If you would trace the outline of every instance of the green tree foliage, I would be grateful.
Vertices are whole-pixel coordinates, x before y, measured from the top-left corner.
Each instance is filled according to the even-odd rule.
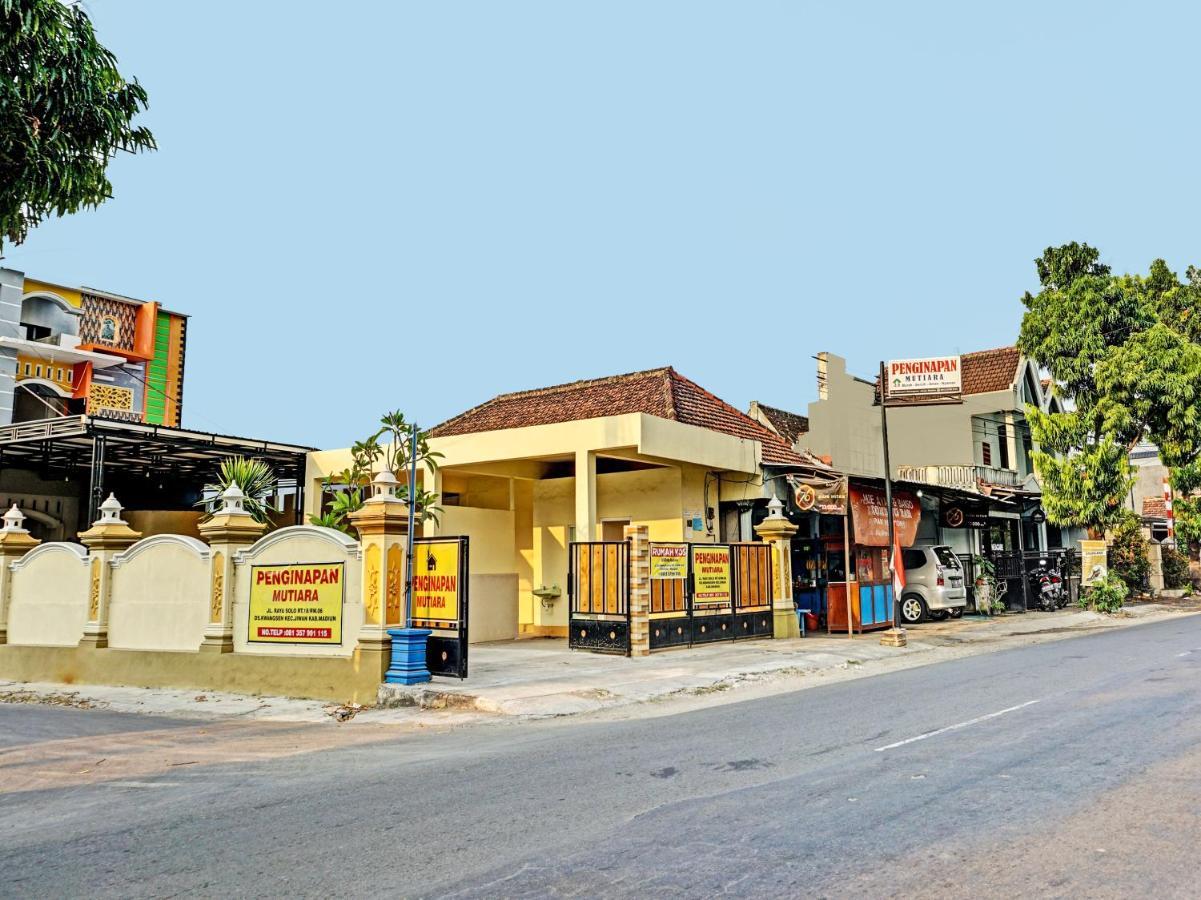
[[[1188,556],[1169,544],[1163,544],[1161,550],[1162,568],[1165,586],[1167,589],[1191,588],[1191,580]]]
[[[217,481],[204,486],[205,497],[195,504],[211,514],[222,508],[221,494],[232,485],[236,484],[245,496],[243,507],[258,523],[272,525],[271,515],[278,511],[269,501],[277,486],[277,480],[269,464],[260,459],[237,456],[223,458],[219,468]]]
[[[1111,574],[1121,579],[1131,591],[1141,591],[1147,582],[1150,572],[1150,564],[1148,544],[1142,533],[1139,521],[1134,516],[1126,516],[1114,531],[1109,551],[1109,570]]]
[[[1196,319],[1196,303],[1201,297],[1201,273],[1191,267],[1183,283],[1162,260],[1155,260],[1147,275],[1115,275],[1100,260],[1099,252],[1086,244],[1074,243],[1046,250],[1035,263],[1042,289],[1036,294],[1027,293],[1019,347],[1050,375],[1067,412],[1048,413],[1032,408],[1027,410],[1033,436],[1040,446],[1033,459],[1043,485],[1045,507],[1051,522],[1099,531],[1117,527],[1127,515],[1125,505],[1133,479],[1128,451],[1142,439],[1156,443],[1167,466],[1186,472],[1201,456],[1201,322]]]
[[[310,516],[310,523],[352,533],[348,516],[361,508],[369,495],[370,485],[377,462],[383,460],[383,468],[398,476],[401,483],[397,493],[401,499],[408,500],[407,474],[412,458],[411,427],[401,412],[397,411],[382,415],[377,431],[352,446],[350,467],[325,479],[322,489],[333,497],[319,515]],[[442,508],[436,505],[438,494],[417,487],[415,491],[417,521],[437,520]],[[428,433],[419,431],[415,448],[417,465],[435,471],[442,454],[429,449]]]
[[[119,151],[135,152],[156,148],[151,131],[131,124],[134,117],[147,106],[147,94],[136,80],[128,81],[119,73],[114,55],[97,41],[90,19],[79,3],[60,0],[0,0],[0,248],[5,240],[19,245],[30,229],[51,215],[59,216],[98,206],[113,194],[106,172],[109,161]]]

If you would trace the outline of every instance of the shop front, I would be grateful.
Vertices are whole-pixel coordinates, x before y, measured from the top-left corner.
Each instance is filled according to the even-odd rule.
[[[830,538],[825,541],[827,573],[827,627],[829,631],[858,633],[892,627],[895,601],[889,561],[888,507],[884,487],[852,480],[849,486],[849,505],[851,514],[846,539]],[[902,549],[914,545],[922,517],[920,497],[909,490],[893,490],[893,515],[898,544]],[[841,554],[844,560],[840,567],[831,568],[830,559]]]

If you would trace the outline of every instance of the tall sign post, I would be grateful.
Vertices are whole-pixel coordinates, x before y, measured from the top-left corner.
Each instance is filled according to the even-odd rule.
[[[959,356],[881,361],[879,375],[879,396],[883,450],[885,497],[887,509],[890,572],[902,571],[903,561],[896,559],[897,547],[892,488],[892,473],[889,448],[887,410],[891,406],[941,405],[962,403],[962,377],[961,360]],[[906,632],[901,626],[901,597],[895,588],[896,578],[894,573],[893,627],[883,634],[881,644],[900,647],[907,644]]]

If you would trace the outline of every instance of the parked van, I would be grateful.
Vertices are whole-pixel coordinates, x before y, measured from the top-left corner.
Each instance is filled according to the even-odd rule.
[[[905,624],[916,624],[928,619],[941,620],[949,617],[958,618],[962,616],[967,604],[967,593],[964,571],[957,556],[949,546],[916,546],[902,551],[906,583],[900,602],[901,618]]]

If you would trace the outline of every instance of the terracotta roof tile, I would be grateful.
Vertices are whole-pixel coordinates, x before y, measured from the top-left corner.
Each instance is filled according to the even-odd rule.
[[[963,354],[961,358],[963,387],[964,394],[975,394],[1006,390],[1010,389],[1016,380],[1018,366],[1021,359],[1020,351],[1014,346]]]
[[[501,395],[452,418],[431,430],[432,438],[549,424],[633,413],[642,413],[761,442],[763,462],[771,464],[808,464],[806,458],[795,452],[787,441],[747,415],[668,367]]]
[[[775,431],[790,444],[795,444],[800,437],[809,432],[809,421],[807,417],[781,409],[758,403],[758,408],[768,420]]]
[[[1143,517],[1156,518],[1167,518],[1167,510],[1165,498],[1159,497],[1148,497],[1143,499],[1142,506],[1142,513]]]

